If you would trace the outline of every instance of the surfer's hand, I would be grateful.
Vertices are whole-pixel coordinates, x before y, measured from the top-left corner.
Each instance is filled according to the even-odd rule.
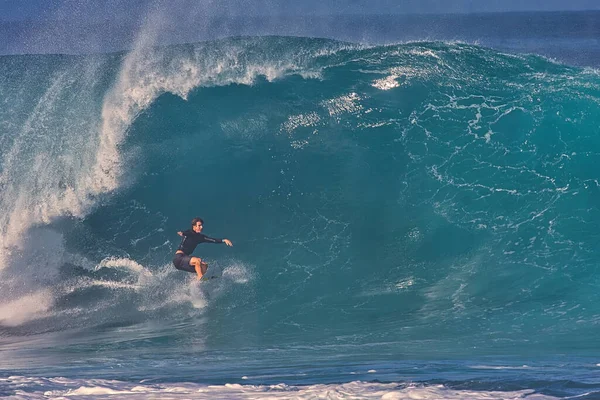
[[[223,239],[222,241],[228,246],[230,247],[233,246],[231,241],[227,239]]]
[[[176,233],[180,236],[183,236],[183,233],[180,231]]]

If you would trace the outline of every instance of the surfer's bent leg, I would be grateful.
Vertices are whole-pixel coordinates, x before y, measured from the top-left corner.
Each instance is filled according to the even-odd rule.
[[[207,264],[206,263],[202,263],[201,259],[197,257],[191,257],[191,259],[189,262],[190,266],[193,266],[198,276],[198,279],[201,279],[204,274],[205,273],[207,268]]]

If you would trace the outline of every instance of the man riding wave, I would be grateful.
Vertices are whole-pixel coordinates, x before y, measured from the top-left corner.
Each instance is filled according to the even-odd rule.
[[[180,270],[194,273],[197,273],[197,279],[200,280],[206,272],[208,268],[208,264],[203,262],[201,258],[191,256],[197,245],[201,243],[224,243],[228,246],[232,247],[232,242],[227,239],[215,239],[201,233],[203,228],[203,220],[197,217],[192,220],[192,229],[177,232],[178,235],[182,237],[182,240],[177,250],[173,259],[174,267]]]

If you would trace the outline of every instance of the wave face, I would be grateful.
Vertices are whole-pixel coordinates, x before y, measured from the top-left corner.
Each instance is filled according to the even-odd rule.
[[[600,298],[597,272],[600,192],[596,166],[600,161],[600,78],[597,71],[559,65],[537,56],[515,56],[461,43],[415,43],[377,47],[361,47],[326,40],[270,37],[233,39],[99,56],[8,56],[0,59],[0,189],[0,334],[7,340],[50,332],[71,331],[71,341],[121,351],[128,347],[114,337],[144,337],[153,348],[190,343],[192,332],[201,333],[203,349],[286,346],[339,348],[364,360],[391,355],[554,353],[596,349]],[[232,239],[234,247],[201,245],[195,253],[207,259],[221,279],[198,285],[170,264],[181,231],[196,214],[205,219],[205,234]]]

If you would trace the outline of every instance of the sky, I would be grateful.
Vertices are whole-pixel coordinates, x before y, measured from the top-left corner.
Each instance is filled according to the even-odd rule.
[[[131,0],[0,0],[0,21],[37,19],[98,20],[125,20],[135,18],[150,7],[165,7],[174,12],[185,12],[191,8],[197,12],[202,9],[211,14],[228,15],[309,15],[348,14],[399,14],[422,13],[466,13],[524,11],[591,10],[600,10],[600,0],[300,0]]]
[[[490,36],[505,42],[538,37],[551,37],[555,40],[569,40],[575,36],[596,46],[600,37],[600,19],[596,13],[581,13],[565,15],[545,14],[537,15],[534,24],[530,14],[491,14],[499,12],[600,10],[600,0],[0,0],[0,54],[53,53],[75,54],[127,50],[135,46],[139,37],[152,36],[155,44],[189,43],[226,37],[244,35],[252,36],[275,35],[319,37],[361,43],[385,43],[416,40],[463,40],[484,43]],[[416,16],[412,14],[444,14]]]

